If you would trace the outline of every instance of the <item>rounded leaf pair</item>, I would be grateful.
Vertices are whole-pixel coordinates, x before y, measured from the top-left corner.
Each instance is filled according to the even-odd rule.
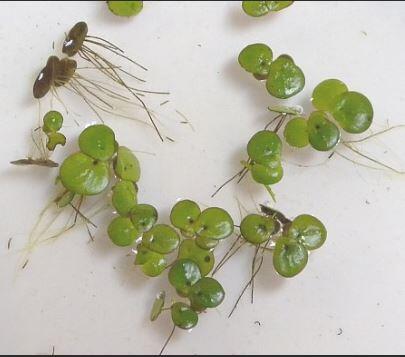
[[[171,210],[170,219],[173,226],[180,229],[185,236],[194,237],[200,246],[205,249],[210,249],[216,246],[218,240],[224,239],[232,234],[234,230],[234,224],[232,219],[226,211],[217,207],[208,208],[201,212],[200,208],[194,201],[188,200],[183,200],[176,203]]]
[[[311,114],[307,121],[305,118],[297,117],[290,120],[286,125],[284,129],[284,137],[287,143],[292,147],[301,148],[306,147],[309,143],[315,150],[322,151],[328,151],[336,147],[340,140],[340,130],[328,117],[327,113],[323,111],[316,111],[311,113]]]
[[[373,118],[373,108],[369,100],[363,94],[349,90],[345,83],[337,79],[329,79],[322,82],[315,87],[312,96],[312,102],[315,108],[321,110],[328,111],[345,131],[350,133],[357,134],[366,131],[371,125]]]
[[[323,245],[327,236],[327,232],[323,224],[316,218],[310,215],[300,215],[293,220],[285,236],[277,240],[273,256],[273,264],[277,272],[284,277],[292,277],[300,273],[305,267],[308,261],[308,250],[312,250],[317,249]]]
[[[266,80],[266,88],[269,94],[280,99],[286,99],[291,97],[302,91],[305,85],[305,77],[301,69],[295,64],[293,59],[287,55],[281,55],[273,61],[273,53],[270,47],[261,43],[257,43],[246,46],[240,53],[238,57],[239,64],[248,72],[253,74],[256,79],[261,80]]]
[[[271,185],[280,181],[283,176],[283,170],[281,164],[281,159],[282,143],[279,137],[275,132],[267,130],[262,130],[253,135],[247,145],[247,150],[249,157],[252,162],[249,167],[253,180],[264,185]]]
[[[54,151],[57,145],[65,146],[66,142],[66,137],[62,133],[58,132],[62,127],[63,123],[63,117],[61,113],[57,111],[49,111],[44,115],[43,119],[43,123],[42,130],[47,136],[47,141],[46,146],[49,151]]]

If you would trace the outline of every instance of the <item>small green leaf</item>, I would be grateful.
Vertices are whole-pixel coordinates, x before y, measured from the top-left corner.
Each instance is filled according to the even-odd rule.
[[[198,266],[200,270],[202,276],[206,276],[212,269],[215,263],[215,259],[213,253],[204,249],[200,248],[193,239],[186,239],[180,244],[178,254],[178,259],[189,259],[195,262]]]
[[[116,245],[123,247],[132,245],[139,236],[139,232],[134,226],[129,218],[123,217],[117,217],[113,219],[108,228],[108,234],[112,242]]]
[[[320,111],[312,112],[307,122],[308,127],[307,127],[309,138],[309,142],[312,147],[316,150],[321,151],[328,151],[336,147],[340,140],[341,135],[339,129],[333,122],[329,120],[326,112]]]
[[[140,179],[140,165],[138,160],[131,150],[123,146],[120,146],[117,151],[117,156],[114,165],[114,170],[117,176],[124,180],[136,182]]]
[[[299,106],[288,106],[277,105],[273,106],[270,106],[269,105],[268,110],[276,113],[284,114],[297,115],[301,115],[303,112],[303,108]]]
[[[102,124],[92,125],[83,130],[79,137],[79,145],[81,152],[97,160],[106,161],[110,159],[115,152],[115,135],[111,128],[107,126]]]
[[[181,259],[176,261],[170,269],[168,276],[170,284],[179,292],[184,296],[188,296],[191,286],[194,285],[201,277],[201,273],[199,268],[197,264],[193,261],[189,259]]]
[[[220,208],[216,207],[211,207],[204,210],[200,215],[195,223],[195,232],[200,236],[205,238],[214,239],[220,240],[226,238],[232,234],[234,230],[234,224],[232,219],[228,213],[224,210]]]
[[[140,13],[143,8],[143,1],[107,1],[108,7],[111,12],[117,16],[128,17],[134,16]]]
[[[48,134],[50,133],[54,133],[60,130],[63,124],[63,117],[61,113],[57,111],[48,111],[43,118],[43,125],[42,129],[44,133]]]
[[[153,321],[157,320],[157,319],[161,313],[164,306],[165,300],[165,295],[166,297],[165,291],[161,291],[156,297],[151,310],[150,316],[150,320]]]
[[[112,202],[114,207],[120,215],[125,215],[129,214],[132,209],[136,206],[137,202],[137,191],[135,186],[133,182],[121,180],[113,187]]]
[[[273,96],[280,99],[287,99],[301,92],[305,85],[305,76],[301,69],[296,65],[291,57],[287,55],[281,55],[270,65],[268,78],[266,84],[267,91]]]
[[[54,151],[57,145],[59,145],[64,146],[66,143],[66,138],[62,133],[56,132],[52,132],[47,134],[47,141],[46,146],[49,151]]]
[[[259,245],[269,240],[276,230],[277,225],[275,220],[271,217],[264,216],[256,214],[248,214],[242,221],[240,225],[240,230],[243,237],[245,239],[252,244]]]
[[[190,306],[186,304],[181,302],[176,302],[171,307],[171,315],[174,325],[182,329],[188,330],[192,328],[197,325],[198,321],[198,315]]]
[[[140,265],[143,272],[146,276],[154,277],[158,276],[166,269],[167,265],[164,255],[154,252],[140,244],[137,247],[137,254],[135,260],[135,265]]]
[[[108,164],[104,162],[95,160],[89,156],[88,156],[80,152],[68,156],[61,165],[59,176],[64,187],[68,190],[77,194],[86,196],[99,194],[108,187],[110,177]]]
[[[200,215],[201,211],[197,203],[193,201],[189,200],[181,200],[174,205],[171,211],[170,216],[171,223],[177,228],[188,234],[192,235],[194,232],[194,223]]]
[[[171,226],[164,224],[158,224],[153,227],[148,231],[143,234],[142,241],[143,245],[147,248],[155,252],[162,254],[168,254],[174,251],[178,247],[180,240],[178,233]]]
[[[255,17],[259,17],[265,15],[269,12],[269,7],[268,9],[267,1],[242,1],[242,7],[245,13],[250,16]]]
[[[137,229],[141,232],[145,232],[151,229],[156,222],[158,218],[158,213],[156,209],[152,205],[146,204],[138,204],[130,211],[130,217],[132,222]]]
[[[325,227],[322,222],[315,217],[307,214],[303,214],[295,218],[291,224],[288,230],[288,235],[289,237],[297,240],[305,246],[308,250],[312,250],[320,248],[324,243],[327,236],[327,232]]]
[[[223,288],[220,283],[216,280],[212,278],[207,277],[203,277],[191,287],[190,293],[189,297],[192,305],[199,306],[206,308],[214,308],[221,304],[225,297],[225,292]]]
[[[292,277],[300,273],[304,269],[307,264],[308,260],[308,253],[306,248],[296,240],[287,237],[283,237],[277,240],[275,248],[273,255],[273,264],[276,271],[282,276],[288,278]]]

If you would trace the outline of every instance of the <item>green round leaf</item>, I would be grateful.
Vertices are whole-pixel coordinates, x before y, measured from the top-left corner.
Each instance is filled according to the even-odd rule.
[[[159,224],[154,226],[148,231],[143,234],[142,240],[142,244],[147,248],[155,252],[162,254],[168,254],[174,251],[178,247],[180,240],[178,233],[170,226],[165,224]]]
[[[200,236],[197,236],[195,239],[196,244],[201,248],[205,250],[211,250],[215,248],[219,243],[219,240],[215,239],[212,239]]]
[[[284,129],[284,136],[286,141],[289,145],[293,147],[300,148],[306,147],[309,143],[307,120],[301,117],[297,117],[290,120],[286,125]]]
[[[193,239],[185,239],[180,245],[178,253],[178,259],[189,259],[195,262],[198,266],[200,270],[202,276],[206,276],[213,268],[215,263],[215,259],[213,253],[210,251],[200,248]]]
[[[264,80],[267,76],[269,71],[269,67],[271,63],[273,58],[273,54],[271,48],[264,44],[258,43],[246,46],[240,53],[238,57],[238,61],[242,68],[243,68],[248,72],[256,75],[260,77],[264,75]]]
[[[274,12],[282,10],[287,7],[288,7],[293,4],[294,1],[266,1],[269,11],[274,11]]]
[[[250,159],[257,163],[262,164],[268,166],[278,166],[279,164],[282,148],[282,143],[279,137],[275,132],[267,130],[262,130],[253,135],[249,141],[247,145],[247,151]]]
[[[143,7],[143,1],[107,1],[108,7],[110,11],[114,14],[118,16],[129,17],[136,15],[142,11]]]
[[[201,211],[197,203],[193,201],[189,200],[181,200],[174,205],[171,211],[170,218],[172,225],[180,229],[185,233],[190,235],[194,234],[194,223],[200,215]]]
[[[156,297],[151,310],[150,316],[150,320],[153,321],[157,320],[157,319],[161,313],[164,306],[165,301],[165,297],[166,295],[164,291],[161,291]]]
[[[348,91],[348,88],[345,83],[337,79],[327,79],[318,84],[313,91],[312,96],[312,103],[315,108],[319,110],[331,111],[334,107],[336,99],[339,95]]]
[[[90,126],[83,130],[79,137],[79,146],[81,151],[85,154],[97,160],[105,161],[110,159],[114,155],[115,151],[115,135],[113,131],[108,126],[101,124]]]
[[[264,216],[256,214],[248,214],[242,221],[240,226],[240,230],[243,237],[245,239],[249,242],[255,245],[258,245],[269,240],[271,236],[275,233],[277,225],[275,220],[271,217]]]
[[[282,178],[283,176],[283,169],[280,163],[276,168],[273,168],[269,167],[259,164],[254,163],[251,167],[250,171],[252,177],[255,182],[265,185],[270,185],[278,183]]]
[[[306,248],[296,240],[287,237],[283,237],[277,240],[275,248],[273,255],[273,264],[276,271],[282,276],[288,278],[292,277],[300,273],[305,267],[307,263],[308,259],[308,253]]]
[[[234,230],[234,224],[232,219],[230,215],[224,210],[220,208],[216,207],[211,207],[204,210],[200,215],[195,223],[195,232],[200,236],[204,238],[215,239],[219,240],[226,238],[232,234]]]
[[[192,304],[196,306],[201,306],[205,308],[215,308],[221,304],[225,297],[225,292],[223,288],[220,283],[216,280],[212,278],[207,277],[203,277],[198,281],[191,287],[189,297]]]
[[[280,99],[286,99],[291,97],[302,91],[305,85],[305,76],[301,69],[296,65],[291,57],[287,55],[281,55],[275,60],[270,65],[268,78],[266,84],[267,91],[273,96]]]
[[[61,113],[57,111],[48,111],[43,118],[43,126],[42,128],[43,132],[47,134],[56,132],[60,130],[63,124],[63,117]]]
[[[114,165],[114,170],[117,176],[124,180],[136,182],[140,179],[140,165],[138,160],[135,155],[131,151],[131,150],[124,146],[120,146],[117,151],[117,156]]]
[[[302,244],[309,250],[319,249],[324,243],[326,239],[327,235],[327,231],[325,227],[322,222],[315,217],[307,214],[302,214],[304,215],[297,216],[293,221],[288,230],[288,237],[298,240]]]
[[[117,183],[113,188],[112,203],[114,207],[120,215],[125,215],[129,214],[132,209],[136,206],[137,202],[137,191],[134,183],[130,181],[126,181],[122,180]]]
[[[326,112],[318,111],[314,111],[310,116],[307,123],[308,127],[308,132],[310,145],[315,149],[319,151],[328,151],[332,149],[339,143],[340,137],[340,131],[338,127],[332,122],[328,118]]]
[[[156,222],[158,218],[158,213],[156,209],[152,206],[147,204],[137,204],[132,210],[131,208],[130,217],[132,222],[137,229],[141,232],[145,232],[150,230]]]
[[[166,269],[167,265],[164,255],[154,252],[140,244],[137,248],[137,253],[135,261],[135,265],[140,265],[143,272],[146,276],[154,277],[158,276]]]
[[[71,155],[65,159],[60,168],[60,178],[63,185],[66,189],[80,195],[95,195],[101,193],[108,186],[109,180],[109,170],[108,166],[105,162],[96,160],[80,152]]]
[[[182,329],[188,330],[192,328],[197,325],[198,321],[198,314],[190,308],[190,306],[184,303],[178,302],[171,305],[171,315],[174,325]]]
[[[361,93],[348,91],[342,94],[336,99],[332,112],[333,116],[343,129],[347,132],[356,134],[365,132],[371,125],[373,118],[373,108],[369,100]]]
[[[139,235],[139,232],[135,228],[130,219],[125,217],[117,217],[113,219],[108,228],[108,233],[109,237],[114,244],[118,246],[129,246],[133,244],[136,239]]]
[[[197,264],[193,261],[189,259],[181,259],[176,261],[174,265],[170,269],[168,276],[170,284],[179,292],[181,292],[182,296],[188,296],[191,286],[195,284],[201,277],[201,273],[199,268]]]
[[[265,15],[269,12],[269,9],[267,5],[267,1],[242,1],[242,7],[245,13],[250,16],[255,17],[259,17]]]

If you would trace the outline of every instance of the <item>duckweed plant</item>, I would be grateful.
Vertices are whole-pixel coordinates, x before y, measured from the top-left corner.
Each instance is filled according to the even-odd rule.
[[[328,159],[335,154],[353,163],[374,169],[388,170],[398,174],[404,174],[405,172],[392,167],[360,151],[353,144],[363,142],[396,128],[403,127],[401,125],[389,128],[357,140],[342,140],[342,131],[352,135],[362,134],[369,129],[373,121],[374,114],[372,104],[366,96],[359,92],[349,90],[345,83],[337,79],[327,79],[318,84],[314,89],[312,95],[312,104],[316,110],[312,111],[308,117],[304,116],[300,107],[273,106],[268,108],[271,112],[278,114],[263,129],[252,136],[247,145],[248,160],[241,160],[243,168],[223,184],[213,193],[212,198],[226,185],[237,178],[239,183],[249,171],[253,180],[266,188],[275,202],[275,196],[271,187],[283,178],[282,157],[282,139],[279,134],[279,130],[283,128],[283,138],[288,145],[296,149],[301,149],[309,146],[319,152],[331,152]],[[270,94],[278,98],[283,99],[293,96],[303,89],[305,82],[304,76],[298,67],[291,66],[291,61],[287,64],[289,56],[280,56],[286,64],[280,66],[274,61],[271,48],[264,44],[253,44],[244,48],[239,55],[238,61],[242,68],[253,75],[257,79],[266,81],[266,86]],[[339,144],[348,149],[359,158],[367,160],[367,165],[346,156],[337,150]],[[268,130],[272,125],[276,125],[273,130]]]
[[[271,12],[276,12],[280,11],[289,6],[293,4],[294,1],[242,1],[242,8],[245,13],[250,16],[255,17],[260,17],[266,15]]]
[[[123,17],[131,17],[136,15],[140,13],[143,8],[143,1],[107,1],[107,4],[110,11],[115,15]]]
[[[170,219],[171,225],[158,223],[158,212],[153,206],[136,203],[136,191],[131,187],[119,187],[120,181],[113,189],[113,205],[118,213],[117,217],[113,219],[108,228],[108,234],[112,242],[119,246],[130,246],[136,244],[136,252],[135,265],[140,267],[143,273],[150,277],[157,277],[168,269],[168,280],[180,300],[173,300],[168,308],[164,308],[166,292],[161,292],[157,297],[152,307],[151,320],[155,321],[163,311],[170,311],[174,328],[189,330],[197,325],[200,314],[208,309],[215,308],[221,304],[225,296],[225,291],[219,282],[213,278],[207,276],[213,269],[215,262],[214,251],[219,242],[231,236],[234,231],[234,224],[230,215],[223,208],[213,207],[202,210],[196,202],[189,200],[182,200],[176,203],[171,210]],[[170,259],[173,255],[177,256],[169,263]]]
[[[266,88],[269,94],[278,99],[287,99],[297,94],[302,91],[305,85],[305,77],[303,72],[295,63],[291,56],[284,54],[273,60],[273,52],[271,48],[265,44],[260,43],[256,43],[247,46],[241,51],[238,57],[238,61],[241,67],[253,75],[254,78],[260,81],[266,81]]]
[[[35,129],[32,135],[32,139],[39,155],[39,158],[27,158],[10,162],[15,165],[36,165],[44,167],[58,167],[58,164],[50,159],[50,153],[54,151],[57,145],[65,146],[66,142],[66,138],[60,131],[63,124],[63,117],[61,113],[57,111],[48,111],[43,118],[43,124]],[[44,135],[46,138],[46,144],[44,141]]]
[[[254,280],[261,268],[266,253],[273,253],[273,265],[276,272],[281,276],[287,278],[291,278],[299,274],[306,267],[308,260],[309,252],[320,248],[324,243],[327,237],[327,230],[321,221],[312,215],[306,214],[299,215],[292,220],[288,219],[284,214],[269,207],[261,205],[261,212],[246,215],[242,220],[239,227],[239,233],[230,248],[222,258],[213,271],[213,275],[217,273],[225,264],[234,255],[244,246],[249,245],[253,247],[255,251],[251,267],[251,278],[243,289],[228,317],[232,315],[236,308],[239,301],[250,285],[252,289],[251,299],[253,304],[253,294]]]

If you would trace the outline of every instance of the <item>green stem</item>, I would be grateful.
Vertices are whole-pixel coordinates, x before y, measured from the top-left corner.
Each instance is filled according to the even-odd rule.
[[[264,186],[275,203],[276,203],[276,197],[274,193],[270,187],[269,185],[264,185]]]

